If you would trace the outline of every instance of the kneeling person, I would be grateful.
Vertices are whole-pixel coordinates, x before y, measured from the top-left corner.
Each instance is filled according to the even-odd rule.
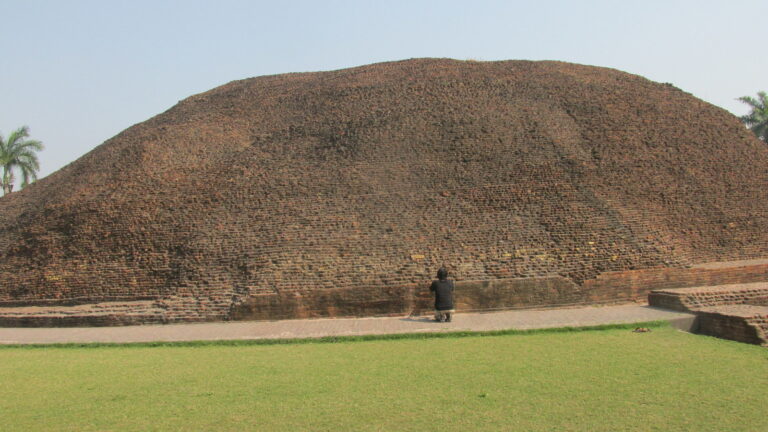
[[[450,322],[454,311],[453,295],[454,287],[454,281],[447,279],[448,273],[446,269],[440,268],[437,273],[438,281],[433,281],[430,287],[430,291],[435,293],[435,320],[441,322]]]

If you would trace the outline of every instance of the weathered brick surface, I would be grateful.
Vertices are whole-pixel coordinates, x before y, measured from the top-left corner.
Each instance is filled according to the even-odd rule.
[[[731,270],[687,268],[701,262],[768,258],[768,150],[733,116],[671,86],[613,70],[555,62],[464,62],[421,59],[329,72],[270,76],[238,81],[186,99],[163,114],[124,131],[70,165],[22,191],[0,198],[0,305],[59,305],[121,301],[153,301],[163,305],[166,322],[228,319],[404,313],[424,306],[423,289],[439,265],[447,265],[457,281],[477,281],[463,307],[472,309],[629,300],[673,280],[696,284],[739,279]]]

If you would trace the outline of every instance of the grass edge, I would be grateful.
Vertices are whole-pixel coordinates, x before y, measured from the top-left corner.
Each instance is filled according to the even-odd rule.
[[[52,348],[66,349],[77,348],[137,348],[235,346],[284,345],[338,343],[401,340],[419,340],[445,338],[486,337],[556,333],[614,330],[630,330],[638,327],[653,328],[671,327],[670,322],[663,320],[641,322],[593,325],[589,326],[574,326],[528,329],[515,329],[476,331],[427,332],[359,335],[294,338],[231,339],[181,341],[125,342],[127,343],[111,342],[42,343],[38,344],[0,344],[0,350],[9,349],[29,349]]]

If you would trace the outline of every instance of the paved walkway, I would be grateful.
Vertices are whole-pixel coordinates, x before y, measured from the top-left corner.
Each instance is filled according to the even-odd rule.
[[[0,344],[66,343],[109,342],[123,343],[137,342],[298,338],[357,335],[455,331],[479,331],[513,329],[526,329],[623,323],[663,320],[686,324],[694,315],[639,305],[613,306],[558,309],[505,311],[486,313],[464,313],[456,314],[452,323],[435,323],[428,317],[395,317],[327,319],[207,323],[113,327],[63,328],[0,328]]]

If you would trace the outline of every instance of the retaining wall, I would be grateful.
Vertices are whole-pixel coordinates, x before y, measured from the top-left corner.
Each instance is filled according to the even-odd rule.
[[[3,302],[0,306],[0,325],[28,327],[61,326],[96,326],[239,320],[268,320],[331,317],[351,317],[428,314],[432,309],[432,296],[428,289],[429,281],[423,283],[395,286],[363,286],[352,288],[291,290],[282,292],[264,290],[248,296],[216,296],[116,299],[91,303],[87,298],[52,300],[31,304],[27,302]],[[606,272],[580,286],[564,276],[457,281],[455,297],[457,311],[484,311],[630,302],[643,302],[650,291],[659,287],[682,287],[703,282],[716,283],[724,281],[766,281],[735,285],[744,288],[736,294],[722,294],[723,302],[735,303],[734,295],[750,299],[751,304],[763,304],[768,295],[768,262],[757,261],[745,263],[719,263],[713,266],[682,269],[661,268],[619,272]],[[673,301],[681,302],[679,292],[673,300],[651,295],[651,304],[681,310],[689,309],[671,306]],[[684,292],[700,293],[720,292],[718,287],[698,287]]]

